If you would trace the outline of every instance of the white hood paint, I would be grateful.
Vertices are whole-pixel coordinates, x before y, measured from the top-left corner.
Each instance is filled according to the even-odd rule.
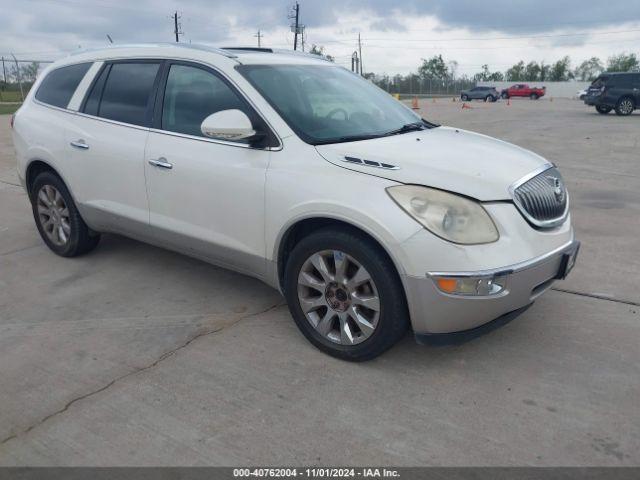
[[[463,194],[482,201],[509,200],[511,196],[508,190],[509,186],[529,173],[550,162],[538,155],[509,143],[483,135],[450,127],[443,127],[362,141],[324,145],[317,145],[316,150],[328,161],[338,166],[404,183],[423,185]],[[385,169],[344,162],[346,156],[392,164],[400,168],[396,170]]]

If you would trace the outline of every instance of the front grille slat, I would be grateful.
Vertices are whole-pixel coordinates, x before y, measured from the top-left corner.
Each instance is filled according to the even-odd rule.
[[[568,195],[561,174],[555,167],[551,167],[516,187],[512,192],[515,204],[526,219],[535,226],[541,228],[548,228],[561,224],[566,217],[568,206]]]

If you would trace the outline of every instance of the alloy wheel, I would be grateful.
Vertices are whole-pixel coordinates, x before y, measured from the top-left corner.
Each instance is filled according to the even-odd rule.
[[[352,256],[337,250],[324,250],[313,254],[305,261],[298,275],[298,298],[300,306],[307,319],[316,331],[331,342],[343,345],[356,345],[366,340],[375,332],[380,316],[380,301],[376,285],[368,271]]]
[[[62,246],[66,245],[70,238],[71,230],[69,214],[69,210],[62,196],[58,190],[51,185],[43,185],[39,191],[36,198],[36,202],[38,217],[42,229],[49,240],[57,246]]]
[[[633,109],[633,104],[631,100],[630,99],[626,99],[621,102],[620,101],[619,110],[620,112],[625,115],[632,113]]]

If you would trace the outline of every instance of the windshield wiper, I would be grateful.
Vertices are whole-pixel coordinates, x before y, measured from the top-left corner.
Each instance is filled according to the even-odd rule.
[[[399,128],[391,131],[384,134],[384,136],[388,136],[400,134],[409,132],[414,131],[419,131],[423,130],[427,128],[423,121],[418,122],[414,122],[406,124]]]

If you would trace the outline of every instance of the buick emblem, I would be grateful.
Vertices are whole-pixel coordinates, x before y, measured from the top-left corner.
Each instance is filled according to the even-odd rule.
[[[560,203],[564,201],[565,197],[565,189],[562,180],[559,178],[550,176],[546,178],[548,178],[554,190],[554,195],[556,199]]]

